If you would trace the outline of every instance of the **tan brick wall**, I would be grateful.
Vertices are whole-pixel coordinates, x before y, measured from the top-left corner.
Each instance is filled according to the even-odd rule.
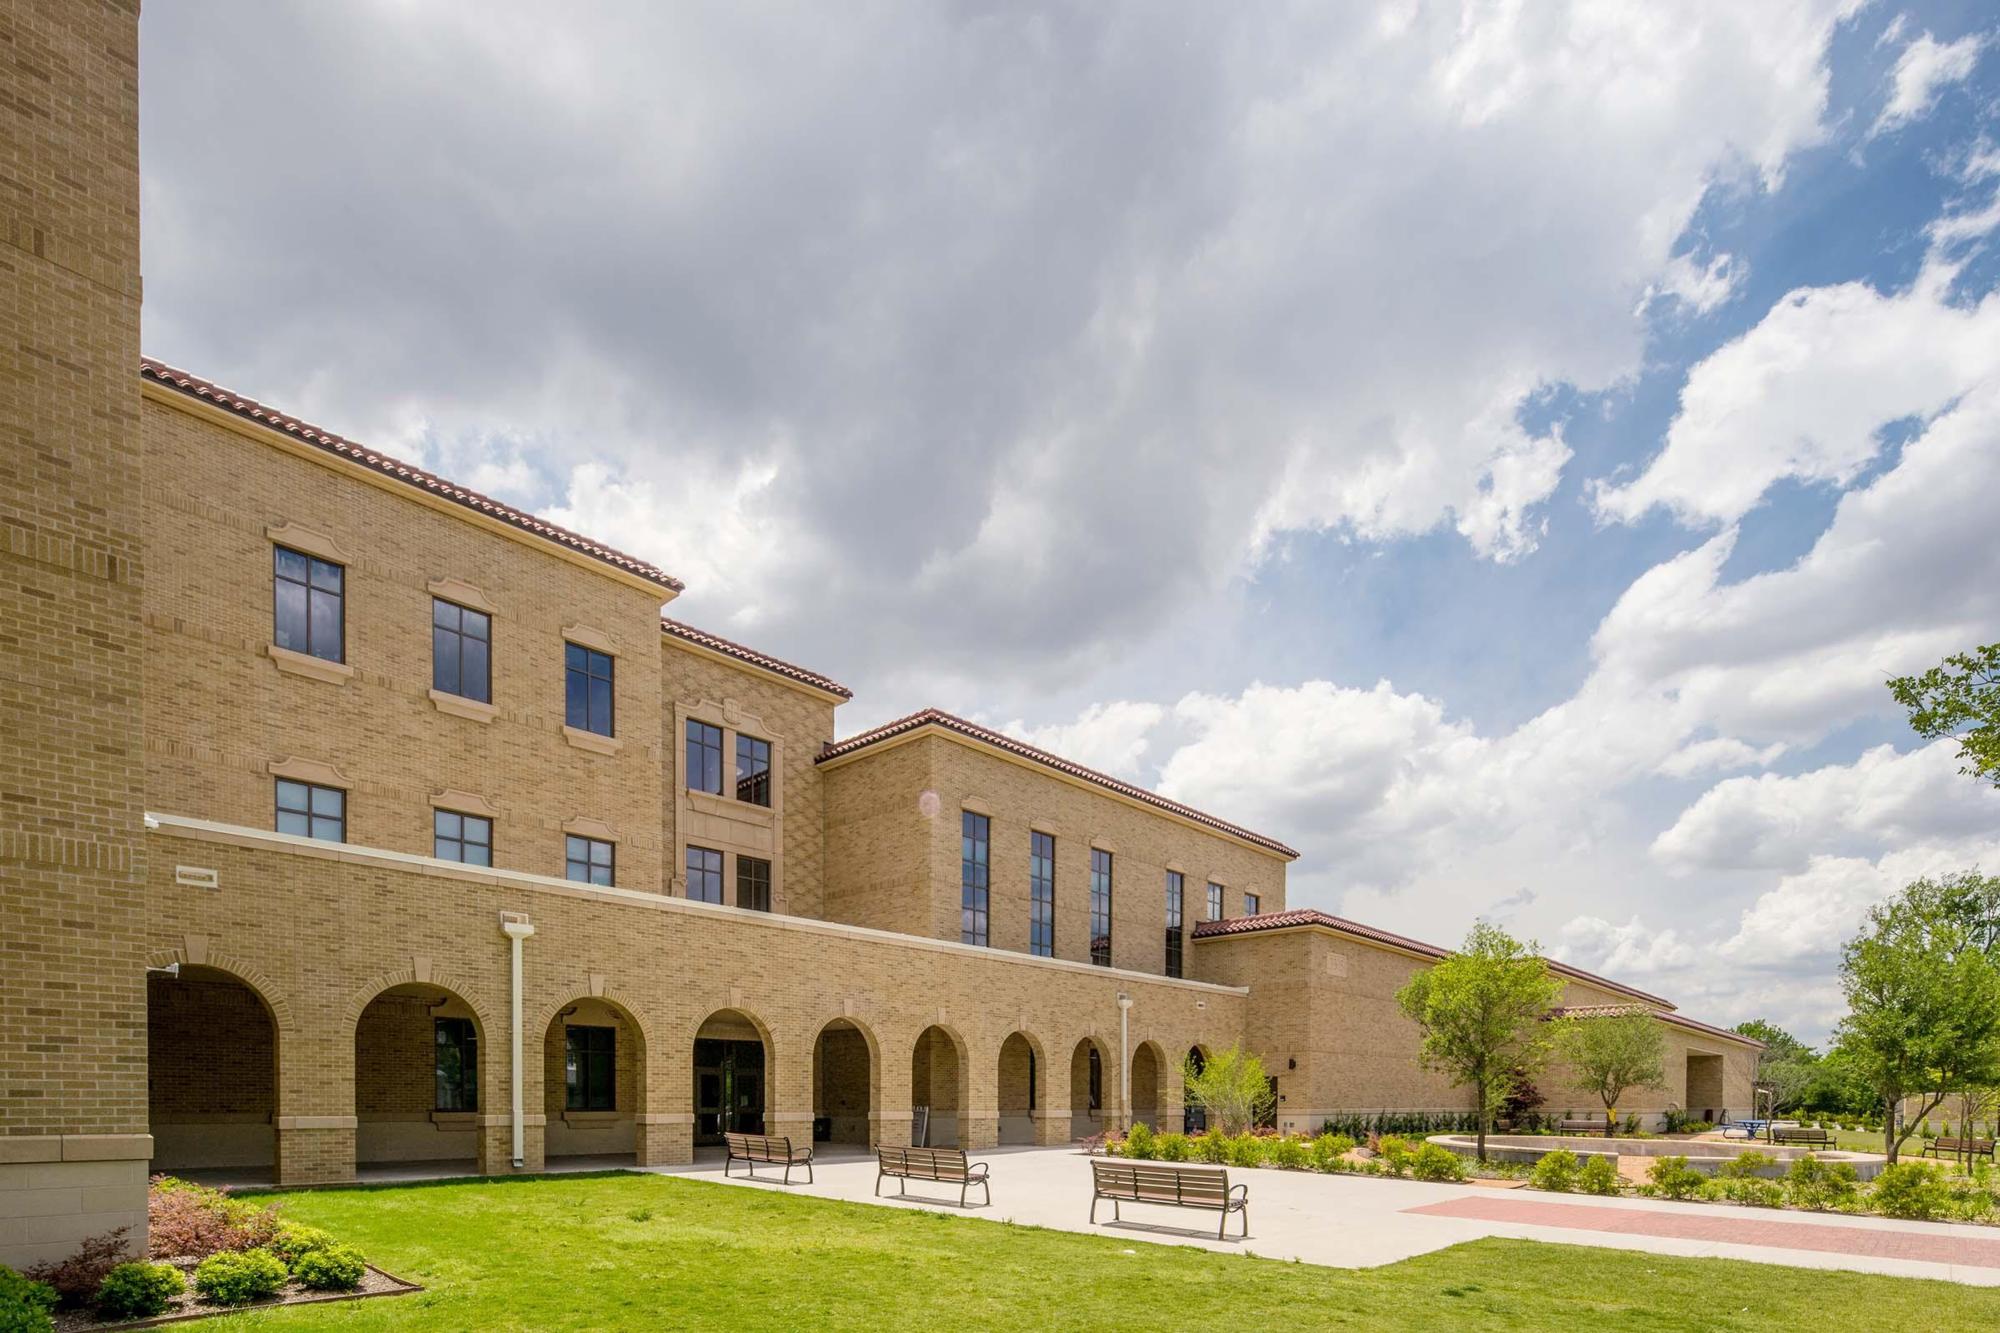
[[[1284,909],[1286,863],[1280,858],[935,733],[860,753],[826,770],[829,850],[828,916],[943,939],[960,938],[961,812],[971,808],[990,817],[990,945],[1024,953],[1029,947],[1031,833],[1040,830],[1056,838],[1056,957],[1080,961],[1089,959],[1089,885],[1092,848],[1113,852],[1113,966],[1156,973],[1164,970],[1165,878],[1169,867],[1183,873],[1185,893],[1184,931],[1201,921],[1207,881],[1225,885],[1227,915],[1242,915],[1244,892],[1258,893],[1263,912]],[[1192,977],[1198,955],[1190,943],[1185,952]]]
[[[140,750],[145,733],[137,651],[142,572],[140,493],[143,459],[137,421],[140,293],[137,134],[137,5],[79,0],[19,0],[0,7],[0,171],[8,182],[0,212],[0,712],[8,739],[0,749],[0,1137],[12,1139],[0,1161],[0,1191],[11,1203],[0,1223],[0,1262],[53,1258],[83,1236],[142,1218],[146,1112],[143,950]]]

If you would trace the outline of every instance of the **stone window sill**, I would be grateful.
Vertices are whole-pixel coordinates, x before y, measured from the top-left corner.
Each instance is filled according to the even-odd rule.
[[[441,1130],[473,1130],[477,1128],[480,1117],[477,1112],[457,1112],[433,1111],[430,1116],[432,1123]]]
[[[756,823],[769,824],[775,822],[776,812],[772,807],[758,805],[707,792],[689,789],[686,794],[692,808],[709,813]]]
[[[618,739],[564,725],[563,734],[567,742],[573,747],[603,755],[616,755],[622,747],[622,743]]]
[[[585,1111],[565,1110],[562,1114],[562,1118],[566,1124],[583,1127],[607,1126],[620,1123],[630,1119],[628,1115],[615,1111]]]
[[[344,685],[356,670],[349,664],[333,662],[273,645],[267,645],[266,652],[277,668],[284,672],[335,685]]]
[[[439,712],[481,723],[491,723],[497,715],[497,708],[489,703],[484,703],[464,697],[433,689],[428,692],[428,697]]]

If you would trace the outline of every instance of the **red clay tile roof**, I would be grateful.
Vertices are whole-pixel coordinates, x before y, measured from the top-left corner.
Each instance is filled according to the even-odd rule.
[[[1347,935],[1431,958],[1443,958],[1452,951],[1312,909],[1291,909],[1286,911],[1199,923],[1192,932],[1195,939],[1231,936],[1292,927],[1319,926]],[[1546,960],[1550,968],[1559,975],[1630,996],[1639,1001],[1672,1009],[1670,1001],[1554,960]]]
[[[141,377],[281,432],[324,451],[566,547],[678,594],[685,585],[655,566],[359,444],[151,358],[141,358]]]
[[[1172,814],[1202,826],[1246,842],[1292,861],[1300,854],[1287,845],[1146,790],[1075,763],[959,717],[933,708],[909,715],[824,748],[815,762],[823,762],[926,726],[933,726],[977,741]]]
[[[827,677],[669,618],[661,616],[661,627],[664,633],[761,668],[765,670],[823,691],[851,700],[853,691]]]
[[[1550,1011],[1547,1017],[1552,1019],[1574,1017],[1582,1018],[1619,1016],[1635,1013],[1646,1013],[1664,1022],[1747,1045],[1763,1048],[1766,1044],[1753,1038],[1692,1019],[1675,1012],[1664,1011],[1637,1003],[1624,1005],[1592,1005],[1559,1007]]]

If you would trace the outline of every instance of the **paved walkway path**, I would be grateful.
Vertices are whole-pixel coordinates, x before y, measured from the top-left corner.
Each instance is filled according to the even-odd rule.
[[[968,1207],[965,1215],[1157,1243],[1178,1244],[1342,1267],[1372,1267],[1492,1235],[1695,1257],[1712,1256],[1805,1267],[1832,1268],[2000,1286],[2000,1230],[1960,1224],[1930,1224],[1623,1198],[1573,1202],[1526,1191],[1260,1169],[1230,1171],[1230,1179],[1249,1184],[1249,1237],[1216,1241],[1213,1213],[1127,1205],[1123,1223],[1088,1223],[1091,1183],[1088,1160],[1069,1148],[1004,1148],[972,1153],[992,1166],[992,1207]],[[854,1149],[823,1148],[813,1184],[780,1185],[775,1175],[745,1181],[739,1168],[729,1185],[906,1208],[959,1212],[956,1189],[913,1183],[898,1197],[898,1182],[888,1181],[876,1199],[874,1158]],[[653,1171],[723,1182],[721,1154],[705,1152],[695,1164]]]

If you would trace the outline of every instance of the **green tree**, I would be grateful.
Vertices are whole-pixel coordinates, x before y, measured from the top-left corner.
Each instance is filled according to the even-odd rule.
[[[1933,739],[1949,736],[1959,742],[1963,773],[2000,786],[2000,642],[1977,648],[1973,652],[1953,655],[1921,674],[1891,679],[1886,683],[1897,702],[1908,710],[1911,725],[1922,738]]]
[[[1261,1121],[1274,1107],[1274,1097],[1266,1071],[1257,1055],[1243,1051],[1238,1044],[1209,1056],[1199,1069],[1191,1056],[1183,1063],[1184,1098],[1205,1110],[1210,1127],[1231,1135],[1243,1133]]]
[[[1606,1137],[1613,1136],[1617,1123],[1615,1107],[1623,1092],[1632,1087],[1661,1088],[1665,1085],[1665,1040],[1659,1024],[1649,1009],[1635,1008],[1613,1014],[1582,1015],[1565,1018],[1559,1027],[1558,1048],[1569,1066],[1576,1086],[1597,1096],[1605,1109]]]
[[[1496,927],[1482,922],[1473,927],[1461,950],[1416,973],[1396,995],[1401,1011],[1418,1025],[1421,1033],[1420,1065],[1446,1076],[1453,1085],[1472,1088],[1478,1120],[1477,1155],[1483,1160],[1491,1121],[1519,1082],[1531,1076],[1546,1059],[1553,1039],[1544,1018],[1560,997],[1562,986],[1532,944],[1523,945]]]
[[[1953,1092],[2000,1080],[2000,966],[1984,952],[1965,916],[1963,895],[1951,882],[1925,878],[1912,882],[1894,898],[1870,910],[1867,927],[1844,947],[1841,974],[1849,1009],[1836,1037],[1856,1076],[1868,1085],[1884,1113],[1885,1154],[1894,1163],[1904,1140]],[[1908,1097],[1918,1103],[1901,1134],[1896,1130],[1896,1107]]]
[[[1763,1020],[1752,1020],[1736,1025],[1735,1032],[1765,1044],[1757,1059],[1754,1083],[1770,1092],[1772,1112],[1791,1109],[1805,1104],[1820,1080],[1821,1057],[1814,1050],[1781,1028]]]

